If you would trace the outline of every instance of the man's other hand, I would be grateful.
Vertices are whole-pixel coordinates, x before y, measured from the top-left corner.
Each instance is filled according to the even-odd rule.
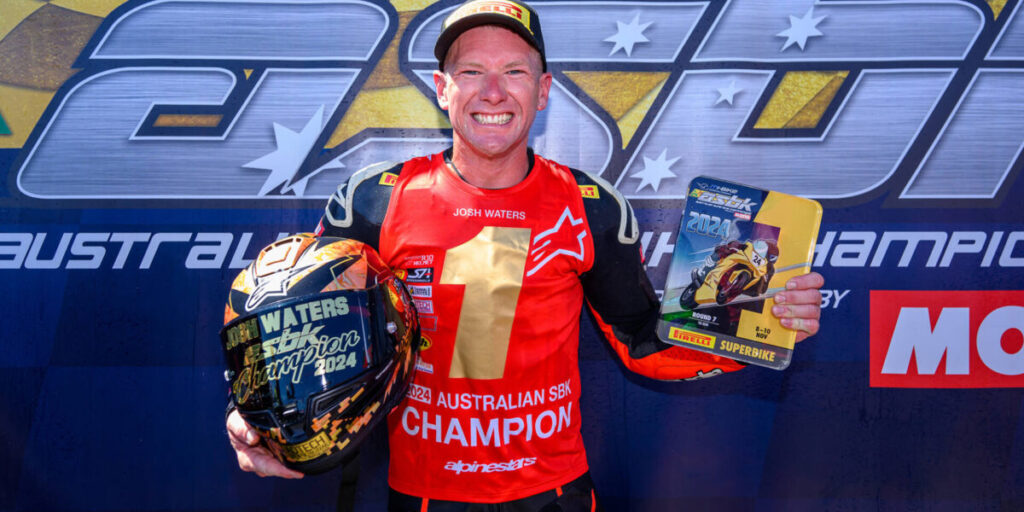
[[[226,423],[229,439],[233,449],[235,450],[239,466],[244,471],[253,472],[262,477],[271,476],[293,479],[303,478],[303,474],[288,468],[279,461],[264,447],[259,444],[259,437],[256,432],[241,416],[237,410],[233,410],[228,417]]]
[[[781,319],[781,323],[785,327],[797,330],[796,342],[799,342],[817,333],[819,328],[821,297],[820,289],[824,284],[824,277],[816,272],[791,278],[786,283],[786,290],[775,294],[774,299],[776,304],[772,309],[772,313]]]

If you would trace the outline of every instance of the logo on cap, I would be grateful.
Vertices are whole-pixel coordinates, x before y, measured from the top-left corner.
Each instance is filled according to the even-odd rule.
[[[507,16],[519,22],[532,34],[534,34],[530,27],[530,15],[529,11],[520,5],[510,1],[490,0],[485,0],[477,2],[472,2],[459,8],[446,19],[445,24],[446,28],[461,19],[475,14],[484,13],[495,13]]]

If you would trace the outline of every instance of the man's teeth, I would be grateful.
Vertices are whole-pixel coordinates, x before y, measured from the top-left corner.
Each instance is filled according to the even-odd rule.
[[[476,121],[482,124],[504,124],[509,122],[512,118],[512,114],[506,113],[504,114],[487,115],[485,114],[474,114],[473,117]]]

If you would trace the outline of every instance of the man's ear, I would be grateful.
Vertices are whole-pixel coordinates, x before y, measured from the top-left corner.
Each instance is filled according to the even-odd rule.
[[[436,70],[433,73],[433,78],[435,85],[436,98],[439,105],[442,110],[447,110],[449,105],[447,94],[447,77],[442,71]]]
[[[545,109],[549,98],[549,94],[553,79],[551,72],[546,72],[541,75],[539,82],[540,87],[538,93],[538,103],[537,110],[540,111]]]

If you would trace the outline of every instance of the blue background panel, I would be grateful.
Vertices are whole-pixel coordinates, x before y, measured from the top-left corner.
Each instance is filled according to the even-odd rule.
[[[905,304],[871,302],[872,291],[961,292],[976,325],[991,290],[1024,290],[1024,139],[1017,114],[1024,104],[1024,8],[1021,0],[888,2],[817,0],[535,1],[546,30],[555,89],[530,138],[538,153],[604,178],[631,202],[639,223],[649,275],[656,289],[664,283],[689,179],[702,174],[818,199],[825,208],[814,269],[826,276],[820,333],[796,347],[790,369],[780,372],[755,367],[703,381],[659,382],[628,373],[583,314],[580,353],[582,430],[597,491],[608,511],[1018,511],[1024,504],[1024,323],[1009,327],[1000,346],[1019,373],[1001,379],[999,388],[945,389],[948,352],[924,387],[871,387],[874,357],[887,352],[892,333],[871,331],[878,310],[898,315]],[[208,19],[187,12],[194,2],[114,1],[104,2],[0,2],[0,61],[17,64],[0,69],[0,111],[9,133],[0,133],[0,330],[0,511],[334,511],[340,471],[295,481],[263,478],[240,471],[223,426],[227,392],[218,337],[227,290],[237,272],[280,234],[313,230],[334,187],[368,164],[435,152],[449,146],[451,133],[433,109],[431,37],[454,0],[431,4],[378,0],[317,6],[282,0],[270,9],[312,31],[299,54],[289,44],[294,26],[276,33],[243,2],[203,0],[201,9],[237,15]],[[362,447],[356,511],[386,509],[388,448],[383,428]],[[827,105],[813,106],[811,94],[785,89],[784,81],[804,72],[844,73]],[[758,125],[776,95],[806,100],[783,127]],[[130,26],[133,15],[171,35],[231,33],[230,45],[197,37],[174,37],[170,47]],[[142,237],[120,261],[121,242],[96,242],[60,250],[61,239],[101,234]],[[164,113],[220,116],[216,126],[159,126],[154,120]],[[38,242],[40,265],[16,263],[16,239]],[[929,238],[901,265],[907,243],[895,242],[879,257],[886,236]],[[973,332],[964,340],[920,333],[931,343],[964,343],[976,354]],[[358,30],[337,29],[324,16],[355,20]],[[147,258],[152,236],[187,239],[163,244]],[[815,30],[789,32],[801,17],[816,21]],[[113,47],[101,42],[120,27],[127,30]],[[594,87],[611,76],[617,88]],[[627,25],[650,41],[628,37]],[[818,124],[794,126],[819,114]],[[950,303],[930,309],[933,320]]]

